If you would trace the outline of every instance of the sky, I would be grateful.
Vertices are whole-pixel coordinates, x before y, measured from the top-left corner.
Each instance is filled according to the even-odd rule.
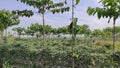
[[[89,16],[86,11],[87,11],[87,8],[90,7],[101,7],[101,4],[97,3],[100,1],[98,0],[81,0],[79,4],[76,6],[75,11],[75,17],[79,18],[78,19],[78,23],[77,24],[81,25],[85,24],[89,25],[89,26],[91,30],[98,29],[102,29],[106,27],[111,27],[112,25],[112,20],[109,24],[107,23],[108,19],[101,19],[99,20],[96,15],[94,16]],[[66,12],[62,14],[58,13],[60,14],[54,14],[54,15],[51,13],[46,13],[45,16],[45,24],[51,25],[51,26],[56,28],[68,25],[72,22],[70,22],[71,20],[70,21],[71,17],[71,11],[67,12]],[[33,8],[34,7],[29,6],[17,1],[18,0],[1,0],[0,5],[0,10],[5,9],[10,11],[15,10],[25,10],[23,9],[34,10],[32,11],[37,12],[37,9]],[[21,27],[25,27],[30,26],[30,24],[34,23],[38,23],[42,24],[42,19],[41,14],[36,14],[36,13],[31,17],[30,18],[24,17],[20,17],[20,24],[14,27],[16,27],[20,26]],[[120,20],[119,18],[116,22],[116,26],[120,26],[119,20]],[[68,5],[71,5],[71,0],[68,0]],[[61,1],[63,0],[55,0],[56,2]],[[11,28],[8,29],[11,30]]]

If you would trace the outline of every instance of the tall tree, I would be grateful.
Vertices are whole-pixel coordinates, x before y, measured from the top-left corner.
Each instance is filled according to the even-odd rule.
[[[5,9],[1,10],[0,11],[0,30],[3,31],[5,30],[5,41],[6,43],[7,30],[7,29],[9,26],[18,25],[20,23],[19,18],[19,16],[13,13],[8,11],[9,10],[3,10]]]
[[[74,17],[75,11],[74,10],[76,5],[79,4],[80,0],[75,0],[77,1],[73,0],[72,1],[72,21],[70,25],[69,26],[69,30],[72,35],[72,42],[73,40],[71,48],[73,53],[73,48],[75,44],[76,46],[75,42],[76,44],[75,37],[76,39],[75,29],[77,22],[77,18]],[[74,65],[74,58],[72,58],[72,68],[76,67]],[[73,55],[73,54],[72,53],[72,55]]]
[[[3,31],[5,30],[5,44],[7,41],[6,37],[7,39],[6,35],[7,37],[7,30],[6,29],[10,26],[16,25],[20,23],[19,22],[18,16],[12,13],[7,10],[3,10],[5,9],[1,10],[0,11],[0,31],[4,32]],[[1,61],[4,59],[0,59],[0,68],[3,68],[3,63],[5,63]],[[2,34],[3,34],[4,33],[2,33]]]
[[[116,21],[120,15],[120,1],[118,0],[101,0],[100,3],[101,3],[103,7],[99,7],[93,8],[89,7],[87,11],[89,15],[93,15],[97,14],[97,15],[99,19],[103,17],[104,18],[109,18],[108,23],[109,23],[112,18],[113,20],[113,52],[115,48],[115,25]]]
[[[66,2],[67,1],[63,2],[55,3],[51,0],[18,0],[21,1],[23,3],[24,3],[30,6],[34,6],[33,7],[38,9],[38,13],[42,14],[42,16],[43,20],[42,18],[43,24],[43,47],[45,43],[45,26],[44,28],[45,24],[45,16],[46,12],[52,12],[54,14],[55,13],[59,13],[59,12],[63,13],[64,12],[69,11],[69,7],[64,7],[64,5]]]

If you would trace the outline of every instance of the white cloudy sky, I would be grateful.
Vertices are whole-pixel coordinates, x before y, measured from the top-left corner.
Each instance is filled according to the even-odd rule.
[[[109,26],[112,26],[112,22],[111,21],[108,25],[107,20],[109,19],[102,19],[100,20],[96,17],[98,16],[89,16],[86,12],[86,11],[89,5],[90,6],[92,7],[101,6],[98,2],[100,1],[98,0],[81,0],[81,3],[80,1],[79,5],[76,6],[75,11],[75,17],[78,17],[79,21],[78,22],[79,25],[86,24],[90,26],[90,29],[102,29]],[[46,22],[45,20],[46,24],[48,24],[54,27],[60,27],[65,26],[70,24],[71,12],[70,10],[70,12],[66,12],[62,14],[57,14],[53,15],[52,13],[47,13],[45,16]],[[34,10],[36,12],[38,11],[36,10],[32,7],[30,7],[24,4],[19,2],[16,0],[1,0],[0,5],[0,10],[2,9],[11,10],[9,11],[14,10],[19,10],[17,9],[22,10],[27,9]],[[21,17],[20,19],[21,23],[17,26],[26,27],[28,26],[32,23],[41,23],[42,25],[42,19],[40,14],[35,14],[35,15],[29,18],[23,17],[23,18]],[[120,26],[120,25],[119,21],[120,19],[119,19],[118,18],[116,25],[119,26]],[[71,3],[71,0],[68,0],[70,6]],[[61,0],[54,0],[58,2],[59,1]]]

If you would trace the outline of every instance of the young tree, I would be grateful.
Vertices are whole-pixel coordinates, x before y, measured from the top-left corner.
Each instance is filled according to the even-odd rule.
[[[76,25],[75,29],[74,30],[76,35],[79,34],[81,35],[82,34],[86,36],[89,36],[91,32],[91,30],[90,30],[88,25],[84,24],[85,25]]]
[[[46,34],[51,34],[52,27],[49,25],[45,25],[46,30],[45,28],[45,34],[48,35]]]
[[[21,27],[15,27],[17,28],[13,28],[12,30],[17,32],[18,36],[19,34],[19,38],[20,40],[20,36],[22,35],[22,32],[26,29]]]
[[[96,30],[92,31],[92,35],[96,37],[100,37],[103,36],[103,31],[99,29],[94,29]]]
[[[112,18],[113,20],[113,52],[115,48],[115,25],[116,21],[120,15],[120,1],[118,0],[101,0],[100,3],[102,3],[103,7],[99,7],[93,8],[89,7],[87,11],[89,15],[93,15],[97,14],[97,15],[99,19],[103,17],[104,18],[109,18],[108,23],[109,23]]]
[[[39,23],[33,23],[35,24],[31,24],[30,27],[29,25],[25,31],[26,34],[33,36],[35,36],[36,33],[40,33],[42,30],[42,25],[37,24]]]
[[[111,27],[107,27],[104,29],[102,30],[108,34],[108,37],[112,36],[113,28]],[[120,33],[120,26],[115,26],[115,34],[116,32],[115,36],[119,35]],[[117,38],[116,37],[116,39],[117,39]]]
[[[3,10],[0,10],[0,31],[2,31],[3,32],[5,30],[5,44],[7,42],[7,39],[6,38],[7,38],[7,29],[10,26],[16,25],[19,24],[19,19],[18,19],[18,16],[8,11],[8,10],[4,10],[4,9]],[[2,62],[3,59],[0,59],[0,68],[3,68],[3,64],[4,62]],[[4,36],[2,35],[2,36]],[[3,33],[2,33],[3,34]]]
[[[19,18],[19,16],[15,14],[10,12],[7,10],[0,10],[0,30],[3,31],[5,30],[5,41],[6,43],[7,30],[7,29],[9,26],[18,25],[20,22],[18,16]]]
[[[115,28],[116,30],[116,34],[119,34],[120,32],[120,26],[116,26]]]
[[[57,31],[59,29],[55,28],[53,28],[52,27],[51,32],[53,35],[57,35],[58,34]]]
[[[75,0],[72,0],[72,21],[70,25],[69,26],[69,30],[72,35],[72,42],[73,40],[71,48],[73,53],[73,48],[75,44],[76,46],[76,41],[75,40],[76,36],[75,32],[75,28],[77,24],[77,18],[74,17],[75,11],[74,12],[75,5],[79,4],[80,0],[76,0],[76,2],[75,4]],[[73,58],[72,56],[72,68],[76,67],[74,65],[74,57],[72,53]]]
[[[43,24],[43,47],[45,43],[45,16],[46,12],[52,12],[54,14],[55,13],[59,13],[59,12],[63,13],[64,12],[69,11],[69,7],[64,7],[65,2],[54,3],[52,0],[29,0],[31,1],[27,0],[20,0],[21,2],[26,4],[30,6],[34,6],[33,7],[38,9],[38,13],[42,14],[42,16],[43,20],[42,18]]]
[[[35,34],[38,39],[38,35],[39,36],[43,35],[43,26],[42,25],[38,23],[33,23],[35,24],[31,24],[27,29],[29,33],[29,30],[31,30],[30,33],[31,31],[34,32],[34,36]],[[50,34],[52,29],[52,27],[48,25],[45,25],[45,29],[46,27],[45,31],[46,33],[44,34]]]
[[[109,38],[110,37],[112,36],[113,28],[111,27],[107,27],[103,29],[103,32],[105,32]]]
[[[67,27],[61,27],[57,29],[57,33],[60,34],[60,33],[64,34],[68,34],[69,33]]]
[[[25,32],[28,36],[29,35],[33,37],[35,33],[35,31],[34,30],[30,30],[28,27],[26,30],[25,28]]]

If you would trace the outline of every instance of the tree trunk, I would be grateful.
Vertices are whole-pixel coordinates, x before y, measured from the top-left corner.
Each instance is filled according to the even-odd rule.
[[[43,12],[42,16],[43,20],[43,47],[45,44],[45,17]],[[44,8],[44,7],[43,6],[43,8]]]
[[[74,24],[76,23],[73,22],[74,16],[74,0],[72,0],[72,21],[73,23],[72,28],[73,26],[72,31],[72,39],[73,41],[71,49],[72,47],[72,68],[76,67],[74,65],[74,57],[73,56],[74,48],[73,48],[75,44],[75,39],[74,28]]]
[[[113,52],[115,49],[115,38],[116,40],[115,35],[115,20],[113,20]]]
[[[5,32],[4,43],[7,43],[7,29],[6,27]]]
[[[3,43],[3,32],[5,31],[1,31],[0,43]]]

